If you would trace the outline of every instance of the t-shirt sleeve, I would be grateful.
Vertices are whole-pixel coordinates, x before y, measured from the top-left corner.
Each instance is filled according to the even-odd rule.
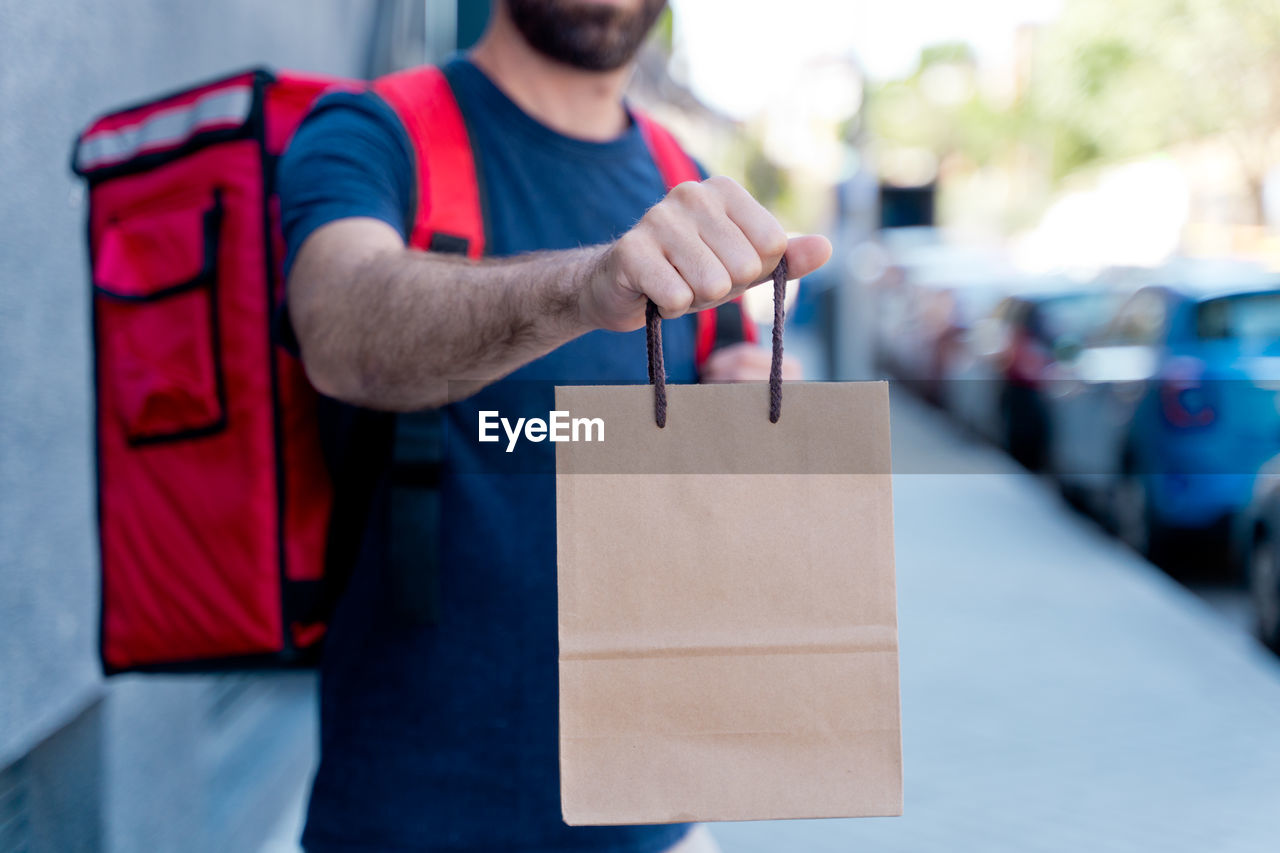
[[[276,174],[285,247],[284,271],[287,278],[301,246],[320,227],[343,218],[368,217],[388,223],[407,241],[415,210],[415,172],[410,141],[397,115],[386,102],[372,93],[334,93],[321,98],[300,126],[279,163]],[[298,353],[298,345],[285,304],[280,305],[274,319],[277,338],[290,352]]]
[[[301,125],[280,161],[277,174],[284,237],[286,245],[285,271],[287,275],[301,246],[312,233],[326,224],[343,218],[368,217],[388,223],[406,239],[414,211],[414,166],[409,140],[400,120],[386,102],[372,93],[333,93],[321,99]]]

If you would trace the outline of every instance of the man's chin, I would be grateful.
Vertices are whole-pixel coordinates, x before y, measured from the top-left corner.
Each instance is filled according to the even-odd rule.
[[[624,66],[633,59],[666,3],[653,0],[506,0],[508,11],[517,28],[531,47],[554,61],[586,71],[607,72]]]

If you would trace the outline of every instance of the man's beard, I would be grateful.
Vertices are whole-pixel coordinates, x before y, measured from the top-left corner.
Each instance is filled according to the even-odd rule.
[[[656,20],[666,5],[666,0],[641,0],[640,9],[626,10],[611,6],[576,2],[572,0],[507,0],[506,5],[518,30],[533,48],[549,58],[576,68],[592,71],[611,71],[623,66],[633,58]]]

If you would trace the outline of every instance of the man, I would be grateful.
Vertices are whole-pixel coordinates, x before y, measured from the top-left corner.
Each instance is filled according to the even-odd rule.
[[[546,401],[548,383],[644,381],[644,305],[651,298],[662,312],[670,381],[763,379],[769,355],[751,344],[724,347],[696,369],[692,312],[719,305],[767,278],[785,252],[793,278],[812,272],[829,258],[830,244],[817,235],[788,239],[775,219],[740,187],[724,177],[682,184],[666,196],[661,177],[621,97],[632,59],[665,0],[495,0],[488,31],[467,57],[452,60],[444,70],[471,134],[489,224],[486,259],[474,262],[405,247],[418,190],[412,149],[397,115],[374,94],[334,94],[323,100],[301,128],[279,170],[288,255],[289,315],[309,377],[324,395],[369,410],[409,412],[438,409],[451,436],[475,436],[480,388],[487,408],[503,411]],[[303,843],[309,851],[602,851],[646,853],[702,843],[683,826],[569,828],[560,819],[558,782],[554,482],[545,465],[529,475],[480,470],[462,440],[450,439],[440,485],[440,577],[430,623],[403,618],[405,588],[386,567],[398,543],[384,523],[386,476],[379,481],[356,568],[329,630],[322,680],[321,762],[314,785]]]

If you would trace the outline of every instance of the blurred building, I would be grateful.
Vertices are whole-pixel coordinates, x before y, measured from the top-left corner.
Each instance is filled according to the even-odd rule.
[[[671,74],[672,48],[665,20],[640,51],[627,91],[629,101],[652,116],[670,130],[687,150],[694,154],[705,168],[719,173],[732,168],[741,159],[737,150],[742,128],[739,122],[704,103],[680,80]]]
[[[0,635],[0,851],[243,851],[256,849],[300,801],[314,758],[314,683],[311,676],[127,677],[104,682],[97,663],[98,581],[94,513],[88,287],[84,241],[85,196],[66,165],[73,136],[94,114],[241,67],[263,64],[360,77],[438,56],[454,46],[459,19],[475,28],[474,2],[460,16],[454,0],[218,0],[49,0],[0,3],[0,261]]]

